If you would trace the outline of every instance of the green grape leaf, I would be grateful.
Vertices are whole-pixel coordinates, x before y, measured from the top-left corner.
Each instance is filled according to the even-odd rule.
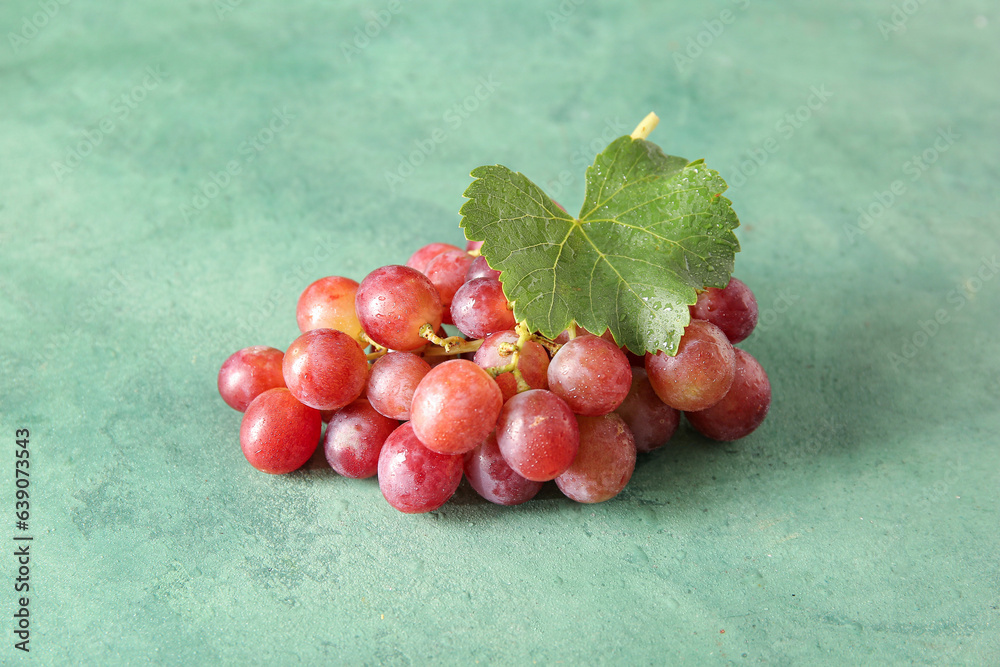
[[[697,161],[666,155],[655,143],[624,135],[610,143],[587,170],[585,200],[578,218],[569,215],[526,176],[499,165],[478,167],[470,174],[475,178],[466,191],[461,224],[469,240],[484,241],[480,251],[494,269],[501,270],[501,281],[517,321],[526,320],[529,329],[552,339],[574,322],[597,335],[609,328],[617,343],[635,353],[662,350],[675,355],[680,338],[690,319],[688,306],[697,301],[697,291],[709,287],[723,287],[729,282],[739,245],[733,230],[740,224],[729,200],[721,195],[728,187],[718,173]]]

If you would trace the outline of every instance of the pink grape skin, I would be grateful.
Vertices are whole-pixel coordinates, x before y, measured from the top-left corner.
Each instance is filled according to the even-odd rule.
[[[299,401],[318,410],[338,410],[360,397],[367,381],[368,367],[366,355],[359,345],[346,333],[331,329],[315,329],[299,336],[289,347],[284,356],[283,373],[287,387]]]
[[[568,330],[563,330],[553,341],[561,345],[569,341],[570,339]],[[606,329],[604,333],[600,337],[609,342],[617,344],[610,329]],[[594,335],[583,327],[579,325],[576,325],[576,333],[577,337],[585,335]]]
[[[444,310],[444,323],[450,324],[450,306],[456,292],[465,283],[465,278],[473,259],[468,253],[460,250],[444,251],[431,259],[423,271],[428,278],[438,291]]]
[[[497,280],[488,278],[478,278],[467,282],[456,292],[451,307],[451,316],[456,327],[469,338],[480,339],[491,333],[513,329],[516,323],[513,313],[503,292],[501,283]]]
[[[431,511],[443,505],[456,491],[462,479],[464,459],[463,455],[447,455],[434,452],[426,448],[413,433],[412,422],[406,422],[394,430],[384,443],[379,457],[377,474],[380,490],[391,506],[404,513],[422,513]]]
[[[424,246],[413,253],[405,265],[418,271],[423,272],[431,260],[438,255],[444,252],[456,250],[461,251],[457,246],[445,243],[436,242]]]
[[[466,251],[472,253],[470,252],[478,251],[482,246],[484,242],[482,241],[478,241],[468,240],[466,244]]]
[[[627,485],[634,471],[637,452],[633,435],[623,419],[614,412],[600,416],[577,416],[580,432],[579,452],[567,470],[555,478],[556,486],[570,499],[583,503],[593,503],[602,502],[614,497]]]
[[[487,259],[483,256],[479,256],[474,258],[468,269],[465,278],[465,282],[479,278],[491,278],[499,280],[501,272],[490,268]]]
[[[398,421],[384,416],[376,411],[366,399],[358,399],[335,413],[330,420],[323,438],[324,453],[327,461],[336,472],[346,477],[359,479],[374,476],[377,472],[379,454],[386,439],[399,425]]]
[[[766,372],[755,358],[743,350],[735,348],[736,374],[731,388],[722,400],[705,410],[685,413],[688,420],[694,428],[707,437],[722,441],[732,441],[749,435],[762,423],[768,412],[771,400],[771,388]]]
[[[430,364],[419,356],[408,352],[391,352],[376,360],[370,370],[367,387],[367,397],[374,409],[383,415],[392,419],[403,421],[409,420],[413,394],[420,382],[431,369]]]
[[[525,381],[531,388],[548,389],[547,372],[550,361],[544,347],[534,341],[529,340],[524,344],[519,357],[518,366]],[[513,360],[511,356],[501,356],[497,350],[502,342],[516,343],[519,337],[515,331],[509,330],[488,334],[475,354],[474,362],[484,369],[507,365]],[[517,393],[517,383],[512,371],[498,375],[495,379],[501,390],[504,403]]]
[[[254,399],[266,390],[285,386],[282,370],[282,361],[284,353],[274,348],[266,346],[251,346],[233,353],[221,366],[217,380],[218,391],[225,402],[231,407],[244,413]]]
[[[503,458],[497,443],[495,432],[491,432],[486,440],[465,456],[464,470],[466,478],[479,495],[492,503],[509,506],[521,504],[533,498],[543,486],[542,482],[528,480],[516,473]]]
[[[555,478],[569,467],[577,453],[579,446],[579,428],[574,414],[567,404],[550,390],[534,389],[516,394],[504,406],[497,421],[496,438],[504,459],[513,470],[523,477],[532,481],[544,482]]]
[[[322,425],[319,411],[304,405],[293,397],[288,388],[274,388],[262,393],[251,403],[243,417],[240,429],[240,446],[248,461],[254,468],[270,474],[285,474],[301,468],[311,457],[319,443]]]
[[[680,417],[679,411],[663,403],[656,394],[650,385],[646,371],[640,368],[632,368],[632,383],[628,394],[622,403],[615,411],[626,423],[633,434],[637,451],[641,453],[647,453],[662,447],[671,439],[679,425]]]
[[[754,295],[748,286],[737,278],[732,278],[725,288],[709,288],[699,294],[697,303],[690,307],[691,317],[708,321],[718,326],[733,344],[740,342],[748,337],[755,328],[758,318],[758,305]]]
[[[359,284],[352,279],[338,276],[328,276],[313,282],[302,292],[297,303],[296,316],[300,331],[304,333],[313,329],[324,328],[335,329],[346,333],[360,343],[361,325],[355,311],[355,298]]]
[[[472,361],[457,359],[452,359],[432,368],[415,389],[411,406],[411,422],[415,434],[424,445],[433,451],[444,454],[461,454],[470,451],[483,441],[494,427],[503,404],[501,390],[492,377]]]
[[[412,268],[396,265],[392,265],[375,269],[361,281],[356,297],[356,310],[363,329],[370,338],[381,346],[397,351],[410,351],[420,348],[428,342],[419,335],[420,326],[428,322],[435,332],[442,324],[443,307],[437,290],[426,276]]]
[[[596,336],[586,334],[569,341],[560,348],[553,357],[547,372],[549,389],[566,401],[574,413],[591,416],[607,414],[619,406],[628,394],[631,384],[631,368],[626,356],[616,345]]]
[[[692,319],[680,340],[677,354],[671,357],[661,352],[646,355],[645,365],[650,383],[655,392],[664,403],[682,411],[702,410],[721,400],[732,384],[735,371],[735,355],[733,346],[719,328],[707,321]]]

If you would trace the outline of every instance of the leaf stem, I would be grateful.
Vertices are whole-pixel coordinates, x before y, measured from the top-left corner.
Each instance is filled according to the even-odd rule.
[[[654,112],[650,112],[639,124],[630,135],[632,139],[640,139],[645,140],[656,127],[659,122],[659,118]]]

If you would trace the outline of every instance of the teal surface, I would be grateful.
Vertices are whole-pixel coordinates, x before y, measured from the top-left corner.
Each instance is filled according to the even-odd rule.
[[[0,662],[52,664],[1000,664],[1000,266],[1000,11],[994,1],[634,2],[366,3],[17,1],[0,5],[0,403],[0,569],[6,583],[0,601]],[[359,277],[432,241],[462,242],[457,213],[473,167],[499,162],[528,175],[573,211],[583,199],[583,168],[608,140],[628,132],[651,109],[662,119],[651,138],[673,154],[704,159],[725,177],[742,224],[736,272],[758,294],[763,324],[744,345],[770,373],[775,400],[765,425],[740,443],[712,444],[684,427],[666,449],[642,458],[627,491],[603,505],[577,506],[551,491],[519,509],[489,506],[465,488],[437,513],[409,517],[389,508],[374,481],[348,481],[320,468],[277,478],[250,469],[237,446],[240,415],[224,405],[214,388],[217,369],[231,352],[253,343],[284,347],[296,336],[295,301],[306,284],[325,274]],[[15,649],[15,535],[31,535],[30,656]],[[30,522],[27,532],[15,529],[15,430],[30,429]]]

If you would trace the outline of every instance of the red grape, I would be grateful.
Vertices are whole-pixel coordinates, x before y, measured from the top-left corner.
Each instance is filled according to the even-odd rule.
[[[264,346],[253,346],[234,352],[221,366],[217,380],[218,391],[225,402],[231,407],[241,412],[245,411],[254,398],[269,389],[285,386],[282,370],[283,353],[275,348]]]
[[[370,370],[367,387],[367,396],[373,408],[387,417],[402,421],[409,420],[413,394],[420,382],[431,368],[429,363],[417,355],[407,352],[391,352],[376,360]]]
[[[445,503],[454,493],[461,482],[463,470],[463,456],[440,454],[427,449],[414,434],[411,422],[406,422],[398,427],[384,442],[378,462],[378,482],[382,494],[393,507],[405,513],[419,513],[432,511]]]
[[[692,318],[705,320],[717,325],[734,345],[748,337],[755,327],[758,319],[758,306],[755,298],[749,287],[737,278],[732,278],[725,288],[709,288],[699,294],[697,303],[690,308]]]
[[[636,447],[632,433],[622,418],[613,412],[602,416],[578,416],[580,435],[579,452],[568,469],[555,478],[556,485],[570,499],[583,503],[595,503],[607,500],[618,494],[628,483],[634,470],[636,459]]]
[[[415,269],[397,265],[390,265],[372,271],[361,282],[356,297],[356,311],[365,333],[378,344],[394,350],[407,351],[418,349],[428,342],[418,334],[422,324],[429,323],[435,332],[442,323],[443,309],[438,292],[428,278]]]
[[[384,416],[376,411],[367,400],[358,399],[335,413],[330,420],[323,438],[324,452],[327,461],[334,470],[345,477],[356,478],[367,478],[375,475],[377,471],[379,455],[384,442],[393,431],[399,426],[399,422]]]
[[[422,247],[412,254],[405,265],[418,271],[423,272],[429,262],[435,257],[443,252],[461,249],[453,245],[445,243],[435,242]]]
[[[504,459],[516,473],[529,480],[542,482],[555,478],[569,467],[577,453],[579,446],[579,428],[573,412],[563,400],[548,390],[534,389],[516,394],[504,406],[497,421],[496,438]]]
[[[451,313],[454,324],[462,333],[471,338],[480,339],[491,333],[513,329],[516,323],[499,280],[488,278],[477,278],[463,284],[456,293],[452,302]]]
[[[482,256],[477,256],[472,262],[469,267],[465,277],[465,282],[478,278],[491,278],[499,280],[501,272],[490,268],[487,259]]]
[[[563,399],[575,413],[592,416],[606,414],[618,407],[627,395],[631,384],[631,367],[625,354],[615,344],[589,334],[569,340],[554,355],[547,372],[549,389]]]
[[[691,321],[681,338],[676,356],[669,356],[661,352],[646,355],[646,369],[651,386],[663,402],[679,410],[691,411],[704,409],[721,400],[732,384],[735,371],[735,359],[734,348],[721,330],[711,323],[697,319]]]
[[[646,371],[635,367],[632,372],[632,384],[628,395],[615,412],[622,417],[633,433],[637,451],[641,453],[650,452],[666,444],[674,434],[679,424],[680,412],[662,402],[651,387]]]
[[[438,291],[444,310],[444,322],[450,324],[450,306],[453,298],[458,289],[463,285],[466,279],[466,274],[474,259],[466,252],[459,250],[450,250],[439,254],[430,260],[423,272],[428,278]]]
[[[476,241],[468,240],[466,244],[466,251],[472,253],[470,252],[478,251],[481,247],[483,245],[483,241]]]
[[[752,355],[740,349],[735,348],[736,368],[735,378],[729,391],[722,400],[705,410],[685,413],[688,420],[700,433],[715,440],[728,441],[739,439],[752,433],[763,421],[769,409],[771,398],[771,389],[769,380],[763,368]]]
[[[491,433],[487,439],[465,457],[464,469],[466,478],[479,495],[490,502],[502,505],[516,505],[526,502],[535,496],[543,486],[542,482],[528,480],[516,473],[503,458],[497,442],[495,433]]]
[[[352,279],[336,276],[330,276],[319,279],[308,286],[300,296],[297,304],[296,317],[299,328],[302,333],[319,328],[328,328],[342,331],[360,342],[361,326],[355,311],[355,298],[359,284]]]
[[[518,366],[524,379],[531,388],[548,389],[547,372],[550,361],[544,347],[534,341],[528,340],[519,354]],[[475,354],[474,360],[476,364],[485,369],[508,365],[512,361],[512,356],[501,356],[498,351],[500,344],[505,342],[516,343],[519,337],[515,331],[509,330],[488,334]],[[495,379],[501,390],[504,402],[517,393],[517,384],[512,371],[498,375]]]
[[[492,377],[472,361],[457,359],[452,359],[432,368],[416,388],[411,405],[411,423],[415,434],[425,446],[434,451],[445,454],[460,454],[471,450],[481,443],[494,428],[503,403],[502,395],[499,387]]]
[[[303,404],[294,398],[287,388],[275,388],[266,391],[255,398],[244,414],[240,429],[240,441],[242,450],[249,463],[256,469],[272,474],[285,474],[300,468],[311,458],[319,442],[322,425],[319,411]]]
[[[283,373],[287,387],[299,401],[318,410],[333,410],[341,408],[359,397],[364,389],[367,378],[368,368],[366,355],[356,342],[346,333],[331,329],[315,329],[299,336],[286,351],[283,362]]]

